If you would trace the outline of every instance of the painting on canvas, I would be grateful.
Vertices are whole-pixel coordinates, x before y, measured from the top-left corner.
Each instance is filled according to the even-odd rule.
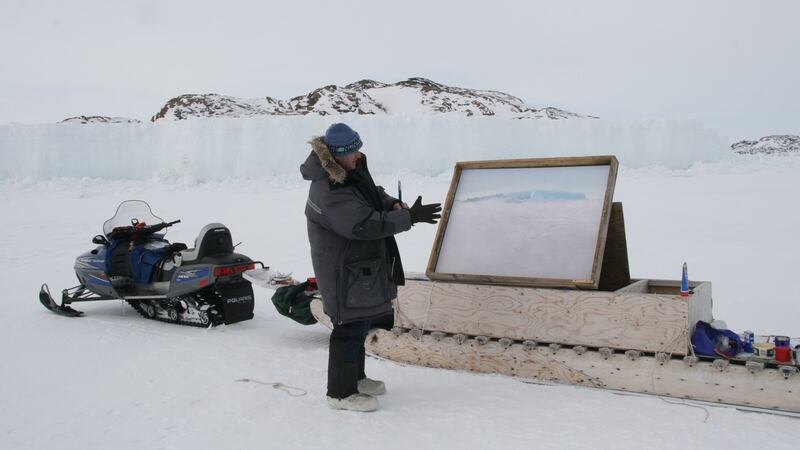
[[[430,279],[501,282],[522,285],[597,287],[617,165],[616,158],[602,157],[559,158],[458,163],[446,204],[428,270]]]

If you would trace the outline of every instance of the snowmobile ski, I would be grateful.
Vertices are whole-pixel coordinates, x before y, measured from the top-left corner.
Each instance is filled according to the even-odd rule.
[[[58,314],[73,317],[79,317],[83,315],[83,312],[73,309],[69,304],[65,304],[62,298],[62,305],[55,302],[51,295],[47,284],[42,284],[39,295],[40,302],[48,309]],[[65,290],[63,294],[65,296],[67,295]]]

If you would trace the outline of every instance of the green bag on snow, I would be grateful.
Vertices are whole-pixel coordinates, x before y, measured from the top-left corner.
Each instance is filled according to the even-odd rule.
[[[279,313],[303,325],[311,325],[318,322],[311,312],[310,303],[314,296],[305,292],[309,282],[304,282],[296,285],[286,286],[278,288],[273,295],[271,299]]]

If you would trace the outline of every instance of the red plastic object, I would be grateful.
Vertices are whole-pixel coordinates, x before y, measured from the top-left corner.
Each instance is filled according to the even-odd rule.
[[[789,362],[791,359],[791,347],[785,346],[775,347],[775,360],[781,362]]]
[[[305,290],[308,291],[313,291],[318,290],[316,279],[315,277],[310,277],[308,278],[307,279],[307,286]]]

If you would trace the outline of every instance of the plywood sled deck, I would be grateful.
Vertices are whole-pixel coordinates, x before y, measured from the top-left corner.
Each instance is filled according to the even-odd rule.
[[[800,412],[800,376],[786,376],[783,371],[773,368],[752,369],[748,366],[731,364],[726,360],[696,361],[671,358],[666,354],[642,355],[633,352],[607,352],[580,346],[564,347],[554,343],[541,345],[537,343],[486,339],[436,333],[392,332],[373,330],[367,339],[367,351],[381,357],[399,362],[432,367],[501,374],[533,380],[666,396],[796,413]]]

